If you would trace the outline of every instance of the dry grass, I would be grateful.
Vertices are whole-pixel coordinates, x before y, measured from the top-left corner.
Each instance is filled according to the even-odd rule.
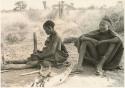
[[[66,10],[62,19],[59,19],[58,16],[58,11],[56,10],[39,10],[31,9],[27,11],[19,12],[3,12],[2,15],[2,42],[4,42],[4,48],[10,49],[11,49],[13,44],[14,45],[16,46],[12,48],[14,49],[16,49],[17,46],[21,46],[20,47],[21,48],[14,52],[17,54],[17,52],[22,51],[22,49],[21,47],[24,47],[25,48],[24,52],[20,55],[19,56],[27,56],[28,53],[25,52],[28,52],[33,53],[30,51],[28,51],[27,47],[29,43],[29,49],[33,49],[32,45],[33,45],[32,37],[32,33],[35,32],[37,33],[39,46],[40,50],[41,50],[44,45],[45,44],[43,44],[46,38],[46,35],[44,31],[43,32],[42,24],[48,19],[53,19],[56,25],[55,28],[59,35],[62,39],[69,37],[77,37],[81,35],[97,29],[98,29],[98,25],[103,16],[108,13],[108,15],[112,17],[112,19],[115,19],[115,22],[113,23],[117,23],[116,29],[115,31],[119,32],[123,32],[123,10],[120,8],[115,9],[115,7],[111,7],[113,8],[103,9],[99,9],[73,10],[70,11]],[[118,17],[119,15],[120,20],[118,22]],[[6,49],[5,50],[5,54],[7,53]],[[114,16],[113,14],[114,14],[116,15]],[[68,16],[67,14],[68,12]],[[12,53],[11,55],[13,55]],[[7,56],[6,54],[5,56]],[[16,56],[15,58],[17,58]],[[26,58],[28,57],[24,57]],[[10,59],[12,59],[11,57]]]

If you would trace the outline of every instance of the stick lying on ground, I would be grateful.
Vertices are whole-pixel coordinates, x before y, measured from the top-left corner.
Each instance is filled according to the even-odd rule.
[[[14,60],[10,61],[6,61],[7,64],[26,64],[27,62],[27,60]]]
[[[8,72],[10,70],[2,70],[1,73]]]
[[[74,67],[74,64],[72,62],[71,65],[68,67],[67,67],[66,71],[58,76],[60,78],[58,84],[61,84],[62,83],[67,79],[71,72]]]
[[[2,71],[3,70],[8,70],[10,69],[13,70],[11,69],[15,70],[19,70],[24,69],[33,68],[33,66],[24,64],[8,64],[1,66]]]
[[[39,73],[39,70],[35,71],[34,71],[26,73],[20,74],[20,76],[31,75],[32,74]]]
[[[70,63],[70,66],[66,68],[66,70],[60,74],[50,78],[51,79],[47,82],[46,82],[45,86],[48,87],[52,87],[62,84],[69,76],[69,75],[74,67],[74,64],[72,63]]]
[[[74,64],[71,64],[69,67],[66,68],[66,70],[60,74],[59,75],[51,76],[51,73],[50,72],[52,71],[50,70],[47,73],[46,75],[43,72],[41,72],[41,76],[40,76],[36,78],[35,81],[32,83],[32,85],[31,85],[32,87],[52,87],[61,84],[62,83],[67,79],[70,73],[70,74],[74,66]],[[40,71],[41,71],[41,70]]]

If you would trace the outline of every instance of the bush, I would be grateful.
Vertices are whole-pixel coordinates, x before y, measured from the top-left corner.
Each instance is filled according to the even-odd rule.
[[[49,19],[53,20],[57,17],[58,11],[58,9],[53,9],[47,16],[46,18]]]
[[[9,33],[6,37],[7,42],[13,44],[13,43],[17,43],[18,39],[19,40],[17,35],[13,34],[14,33]]]
[[[33,21],[40,21],[41,19],[41,12],[39,10],[31,9],[27,11],[28,18]]]
[[[22,30],[26,28],[27,26],[27,24],[22,22],[19,22],[15,23],[11,26],[16,27],[17,27]]]
[[[122,16],[121,18],[115,25],[115,30],[117,33],[121,33],[124,32],[124,18]]]
[[[116,31],[118,33],[124,32],[124,16],[122,12],[118,12],[120,13],[112,13],[111,16],[110,16],[115,28],[114,31]]]
[[[25,39],[24,35],[23,37],[21,33],[8,33],[8,35],[6,37],[6,41],[11,44],[18,43],[24,40]]]
[[[29,30],[28,25],[26,22],[22,22],[16,21],[18,22],[14,22],[10,24],[4,25],[6,27],[3,27],[3,33],[4,39],[6,42],[11,44],[18,43],[21,41],[23,41],[26,37],[27,34]]]

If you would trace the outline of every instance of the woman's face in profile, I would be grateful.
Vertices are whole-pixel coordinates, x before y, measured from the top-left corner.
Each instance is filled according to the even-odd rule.
[[[99,28],[100,32],[104,32],[108,30],[108,23],[105,21],[101,21],[99,25]]]

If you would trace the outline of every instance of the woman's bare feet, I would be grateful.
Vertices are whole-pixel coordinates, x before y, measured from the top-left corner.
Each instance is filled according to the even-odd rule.
[[[104,72],[104,69],[103,71],[101,66],[97,66],[96,71],[96,75],[101,75],[102,76]]]
[[[76,65],[73,70],[72,73],[79,73],[83,72],[83,66]]]

